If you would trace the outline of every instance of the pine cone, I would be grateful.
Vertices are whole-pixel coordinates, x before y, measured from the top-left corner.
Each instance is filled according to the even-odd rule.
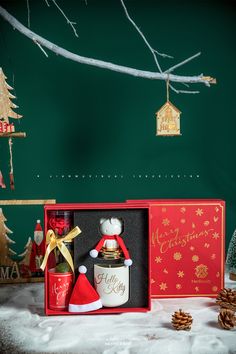
[[[218,294],[216,299],[216,303],[222,308],[227,308],[233,311],[236,311],[236,290],[231,289],[227,288],[223,288]]]
[[[180,308],[178,312],[177,310],[172,316],[172,323],[173,327],[177,330],[190,330],[193,321],[192,316],[188,313],[183,312]]]
[[[234,315],[234,311],[233,311],[229,309],[223,309],[225,308],[221,309],[218,318],[218,322],[220,326],[224,329],[228,330],[233,329],[236,324],[236,318]]]

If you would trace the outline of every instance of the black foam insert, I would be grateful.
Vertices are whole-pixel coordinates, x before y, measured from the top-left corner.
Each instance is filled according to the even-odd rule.
[[[94,264],[101,264],[105,263],[109,264],[124,263],[120,260],[105,260],[100,257],[94,259],[89,255],[89,251],[95,248],[101,237],[101,233],[99,229],[100,225],[100,218],[107,218],[115,217],[123,219],[123,231],[121,235],[129,252],[133,263],[129,270],[130,272],[130,294],[128,302],[119,307],[126,307],[124,308],[148,307],[148,256],[148,209],[105,209],[87,210],[83,209],[74,211],[74,225],[79,227],[81,229],[82,233],[74,239],[74,263],[76,271],[76,275],[78,275],[78,267],[84,264],[87,268],[87,276],[92,285],[94,284]]]

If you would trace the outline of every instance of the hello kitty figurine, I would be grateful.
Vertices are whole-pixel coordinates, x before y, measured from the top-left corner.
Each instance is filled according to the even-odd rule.
[[[121,249],[124,255],[125,260],[124,263],[127,266],[131,266],[132,264],[129,253],[124,243],[123,239],[119,236],[122,232],[122,227],[123,225],[121,220],[117,218],[113,217],[108,219],[104,218],[100,219],[100,229],[102,236],[101,240],[100,240],[95,248],[90,251],[90,256],[95,259],[98,255],[99,251],[103,248],[109,252],[115,252]]]

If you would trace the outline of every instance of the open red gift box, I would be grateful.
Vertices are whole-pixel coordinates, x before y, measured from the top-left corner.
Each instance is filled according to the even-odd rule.
[[[135,200],[127,201],[127,203],[137,204],[147,202],[150,208],[151,250],[151,296],[154,298],[200,296],[216,297],[219,290],[224,287],[225,240],[225,202],[221,200],[204,200],[196,199],[178,200],[159,199],[155,200]]]
[[[99,314],[129,312],[144,312],[150,310],[150,298],[201,296],[216,297],[220,289],[224,287],[225,237],[225,202],[221,200],[175,200],[160,199],[156,200],[134,200],[124,203],[90,204],[58,204],[45,206],[45,232],[48,232],[48,216],[51,211],[73,211],[73,226],[78,225],[82,232],[79,236],[74,239],[74,256],[75,280],[78,276],[78,267],[83,263],[88,269],[87,276],[89,281],[93,286],[93,267],[97,262],[89,256],[89,251],[94,248],[101,236],[99,232],[99,219],[117,217],[122,219],[124,223],[124,229],[121,235],[125,242],[133,260],[133,264],[129,269],[129,300],[123,305],[116,307],[106,307],[87,313],[92,314]],[[45,271],[45,311],[47,315],[67,315],[72,313],[64,310],[49,308],[49,274],[47,265]]]
[[[73,227],[78,226],[82,233],[73,239],[74,249],[73,261],[75,270],[73,285],[71,279],[65,280],[62,273],[54,274],[54,269],[49,270],[50,264],[50,258],[55,250],[52,251],[48,259],[45,270],[45,313],[48,315],[68,315],[74,313],[60,307],[60,302],[61,296],[65,295],[65,288],[69,297],[68,291],[74,286],[75,279],[78,279],[78,267],[82,265],[86,265],[87,271],[86,276],[91,285],[94,285],[94,268],[97,263],[103,265],[104,260],[90,257],[89,253],[101,239],[101,234],[99,231],[99,223],[102,218],[119,218],[123,223],[123,229],[121,236],[129,252],[132,259],[133,263],[128,269],[129,283],[129,292],[128,301],[120,306],[109,307],[105,307],[89,312],[78,313],[81,314],[101,314],[131,312],[145,312],[150,310],[151,287],[150,274],[150,248],[151,242],[149,224],[149,207],[145,202],[138,205],[130,203],[102,203],[96,204],[57,204],[45,206],[45,235],[52,226],[49,222],[49,215],[53,212],[69,212],[73,214]],[[56,300],[53,308],[50,302],[52,293]],[[56,280],[51,281],[51,274],[58,276]],[[110,283],[114,278],[113,276],[105,279]],[[109,287],[109,291],[116,292],[117,289]],[[112,260],[111,263],[122,261],[117,261]]]

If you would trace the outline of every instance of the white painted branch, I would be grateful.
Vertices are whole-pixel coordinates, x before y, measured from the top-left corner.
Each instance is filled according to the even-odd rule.
[[[211,83],[215,83],[214,79],[208,76],[199,75],[195,76],[183,76],[164,73],[153,72],[140,70],[133,68],[127,67],[100,60],[86,57],[78,55],[60,47],[38,35],[27,28],[23,25],[15,18],[11,15],[0,5],[0,14],[6,21],[10,23],[12,27],[20,32],[32,40],[38,42],[42,46],[61,56],[79,63],[93,66],[133,76],[147,79],[158,80],[165,80],[169,79],[169,81],[183,83],[201,83],[206,85],[210,85]]]
[[[173,58],[173,56],[167,55],[169,54],[161,53],[151,47],[151,46],[144,35],[140,29],[136,24],[132,18],[131,18],[125,5],[123,0],[120,0],[123,8],[125,12],[126,16],[128,19],[132,24],[140,35],[149,49],[152,53],[154,57],[155,61],[159,62],[158,61],[156,57],[155,53],[165,58]],[[159,66],[159,63],[156,65]],[[159,69],[160,71],[161,73],[161,69]]]
[[[61,13],[66,20],[68,25],[69,24],[70,25],[76,37],[78,37],[77,31],[76,30],[74,26],[76,23],[77,22],[73,22],[69,20],[67,16],[66,16],[64,12],[57,3],[56,0],[51,0]]]
[[[38,40],[34,40],[35,44],[37,45],[47,58],[48,58],[48,54],[47,53],[44,49],[37,41]]]
[[[154,59],[154,61],[160,73],[162,73],[163,71],[159,62],[157,58],[156,54],[163,57],[173,58],[173,57],[166,54],[160,53],[157,50],[153,49],[149,42],[135,22],[130,16],[124,2],[124,0],[120,0],[122,6],[124,10],[126,16],[131,23],[140,35],[146,45],[150,51]],[[175,93],[180,94],[178,93],[191,94],[198,94],[199,92],[200,91],[184,90],[177,90],[174,86],[170,84],[169,86]],[[165,72],[170,73],[170,69],[172,71],[176,68],[195,58],[195,57],[199,55],[199,54],[189,58],[182,62],[172,67],[166,71]],[[183,83],[181,84],[186,84],[184,83]]]
[[[183,65],[192,60],[201,55],[201,52],[199,52],[194,55],[175,65],[166,70],[165,69],[165,73],[169,73],[173,71],[177,68]]]
[[[156,55],[157,54],[161,56],[165,57],[168,55],[160,53],[152,48],[148,41],[140,29],[136,24],[132,18],[131,18],[125,5],[123,0],[120,0],[122,6],[126,15],[126,16],[133,26],[137,31],[142,38],[144,42],[152,54],[156,65],[160,73],[162,73],[162,70]]]
[[[179,94],[179,93],[188,94],[199,94],[200,92],[201,91],[186,90],[177,90],[173,85],[169,85],[172,90],[176,93]],[[184,83],[182,82],[182,84],[186,84]]]
[[[49,2],[48,4],[48,0],[45,0],[47,6],[50,7]]]
[[[27,15],[28,23],[28,28],[30,28],[30,11],[29,0],[27,0],[27,13],[28,17]]]

